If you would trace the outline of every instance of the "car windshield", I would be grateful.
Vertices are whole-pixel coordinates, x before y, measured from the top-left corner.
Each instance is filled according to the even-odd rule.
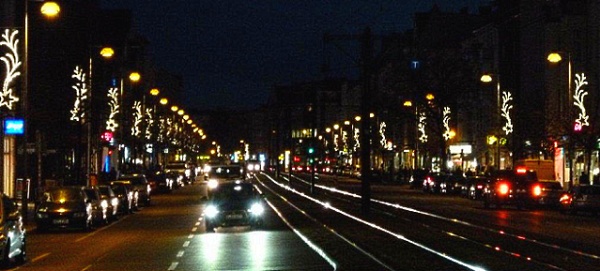
[[[244,200],[252,198],[255,195],[251,184],[233,184],[231,185],[222,185],[214,192],[213,199],[218,200]]]
[[[212,167],[209,176],[217,178],[241,178],[242,176],[242,168],[238,166],[220,166],[216,167]]]
[[[55,190],[49,191],[44,193],[43,200],[45,202],[63,203],[66,202],[75,202],[80,201],[84,198],[83,197],[80,191],[75,189],[57,189],[59,190]]]

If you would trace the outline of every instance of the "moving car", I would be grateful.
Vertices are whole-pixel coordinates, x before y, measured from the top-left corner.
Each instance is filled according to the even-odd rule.
[[[118,183],[129,184],[132,186],[134,193],[137,193],[137,197],[138,203],[144,204],[145,206],[149,206],[151,202],[151,190],[150,185],[147,180],[144,174],[137,173],[135,174],[126,174],[121,176],[115,181],[111,182],[111,185]]]
[[[491,205],[495,205],[496,208],[500,208],[504,205],[511,205],[517,207],[519,209],[537,204],[538,198],[541,192],[541,187],[538,181],[536,172],[525,168],[518,168],[514,170],[500,170],[494,173],[489,183],[484,188],[482,196],[484,208],[490,208]]]
[[[35,220],[38,231],[45,231],[51,228],[80,228],[86,230],[91,229],[92,223],[92,207],[86,194],[81,186],[67,186],[63,187],[53,187],[44,192],[35,211]]]
[[[562,187],[561,183],[557,181],[546,180],[544,181],[540,181],[534,185],[534,191],[532,191],[535,195],[535,200],[534,204],[537,204],[538,206],[551,207],[558,207],[560,203],[560,198],[565,192]]]
[[[229,182],[221,184],[214,189],[211,199],[207,203],[203,214],[207,231],[213,231],[217,228],[222,227],[241,226],[260,227],[263,223],[264,206],[261,194],[256,189],[250,182]]]
[[[1,213],[0,220],[0,248],[1,252],[0,265],[4,268],[9,268],[14,261],[20,264],[24,263],[26,259],[26,231],[24,227],[23,219],[16,203],[5,194],[0,194],[0,209]]]
[[[587,211],[596,214],[600,211],[600,185],[590,185],[583,184],[574,186],[562,195],[559,201],[560,203],[560,210],[562,214],[568,212],[574,214],[580,211]]]
[[[461,196],[474,200],[481,200],[483,192],[485,186],[490,182],[490,178],[486,176],[468,176],[465,184],[462,189]]]

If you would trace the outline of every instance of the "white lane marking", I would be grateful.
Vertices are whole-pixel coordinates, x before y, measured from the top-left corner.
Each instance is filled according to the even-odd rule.
[[[32,259],[31,262],[35,262],[40,260],[46,257],[47,257],[52,253],[47,253],[43,254],[39,256]]]
[[[183,256],[185,252],[185,251],[182,250],[178,252],[176,256],[178,258],[184,257]]]
[[[188,236],[188,239],[192,239],[194,236],[195,235],[191,234]]]
[[[178,265],[178,262],[172,262],[168,269],[168,271],[172,271],[176,269]]]
[[[192,232],[196,232],[197,231],[197,227],[193,227],[192,230]]]
[[[185,241],[183,245],[183,247],[188,247],[190,243],[190,241]]]
[[[200,224],[200,222],[197,222],[196,221],[195,226],[199,226]],[[202,219],[201,217],[200,220]]]

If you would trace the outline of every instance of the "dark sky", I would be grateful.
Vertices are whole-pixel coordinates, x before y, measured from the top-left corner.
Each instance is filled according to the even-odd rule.
[[[469,12],[474,13],[479,4],[489,2],[483,0],[333,0],[123,0],[102,0],[104,8],[132,9],[137,30],[149,40],[152,46],[151,53],[157,65],[183,77],[186,91],[187,107],[201,109],[230,108],[253,108],[266,102],[269,90],[273,85],[316,80],[321,78],[320,69],[325,53],[329,57],[353,58],[331,49],[323,50],[322,33],[341,34],[358,34],[368,26],[377,34],[401,32],[412,27],[412,19],[415,12],[429,11],[435,2],[444,11],[457,11],[462,7],[469,7]]]

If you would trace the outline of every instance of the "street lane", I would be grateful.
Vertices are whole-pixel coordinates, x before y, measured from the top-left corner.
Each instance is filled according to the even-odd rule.
[[[281,221],[272,211],[268,210],[264,228],[260,230],[252,230],[240,228],[218,231],[214,233],[205,233],[202,218],[203,201],[200,194],[201,186],[196,184],[179,189],[170,194],[155,195],[153,204],[132,215],[125,216],[116,222],[91,232],[71,231],[53,231],[46,233],[40,233],[30,229],[28,247],[29,262],[13,270],[51,270],[55,271],[92,270],[233,270],[332,270],[331,265],[308,246]]]

